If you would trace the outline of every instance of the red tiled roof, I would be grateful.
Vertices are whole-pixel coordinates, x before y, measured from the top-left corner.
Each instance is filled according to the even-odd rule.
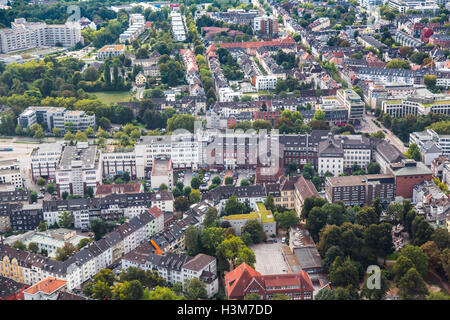
[[[257,48],[267,46],[277,46],[287,44],[295,44],[295,42],[292,37],[289,36],[285,38],[280,40],[265,41],[251,42],[239,42],[225,43],[221,43],[220,46],[224,48]]]
[[[25,293],[34,294],[41,292],[49,294],[61,288],[67,284],[67,281],[53,277],[46,277],[48,278],[42,280],[24,291]]]
[[[96,196],[103,196],[113,194],[120,194],[135,193],[139,193],[139,192],[141,188],[141,183],[124,183],[122,184],[106,184],[100,185],[97,187]]]
[[[163,214],[163,210],[162,212],[158,207],[155,206],[149,209],[149,213],[156,218],[157,218]]]
[[[308,291],[314,291],[314,288],[308,274],[303,270],[296,273],[273,275],[262,275],[245,263],[243,263],[227,274],[225,276],[225,281],[227,296],[231,299],[245,296],[249,287],[259,286],[265,292],[285,291],[290,289],[273,288],[276,287],[281,287],[294,286],[299,287],[295,290]]]

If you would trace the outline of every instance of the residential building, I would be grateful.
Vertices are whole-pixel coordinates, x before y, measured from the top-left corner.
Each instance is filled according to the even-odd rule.
[[[364,115],[365,106],[360,96],[354,91],[350,89],[343,89],[337,91],[336,97],[338,102],[342,105],[347,108],[348,112],[348,119],[353,122],[358,121],[362,119]]]
[[[257,91],[274,90],[276,86],[278,78],[275,76],[269,76],[258,75],[256,78],[255,83]]]
[[[410,133],[409,140],[409,144],[414,143],[418,146],[420,151],[427,151],[432,145],[434,148],[434,152],[430,152],[427,156],[424,162],[427,166],[431,166],[431,161],[438,157],[441,154],[447,157],[450,157],[450,135],[445,135],[436,133],[433,129],[427,129],[426,131],[420,132],[414,132]]]
[[[295,210],[297,215],[300,216],[303,208],[303,204],[304,204],[306,198],[310,197],[314,198],[319,197],[319,194],[311,180],[306,179],[302,176],[300,176],[295,183],[294,188],[295,186],[294,197],[294,208]]]
[[[52,277],[47,277],[47,278],[35,284],[24,291],[24,300],[57,300],[58,295],[60,291],[66,290],[67,285],[67,281],[60,279]]]
[[[270,275],[262,275],[244,262],[236,268],[225,275],[225,289],[228,299],[234,299],[243,300],[247,294],[253,293],[259,295],[262,300],[272,300],[276,294],[283,294],[288,296],[293,300],[312,300],[314,288],[309,277],[307,272],[302,270],[298,272],[293,273]]]
[[[278,33],[278,20],[276,17],[270,16],[258,16],[260,17],[255,17],[253,21],[253,29],[255,33],[255,34],[270,35],[277,35]]]
[[[163,157],[158,157],[160,158],[155,158],[152,166],[151,177],[151,188],[156,191],[163,183],[167,186],[169,190],[172,190],[174,181],[173,180],[173,170],[172,165],[171,158]]]
[[[450,201],[447,195],[432,181],[423,181],[413,187],[412,203],[415,205],[415,209],[418,215],[424,216],[429,223],[435,227],[445,227],[448,216],[450,213]]]
[[[87,142],[78,142],[76,146],[65,146],[62,153],[59,163],[56,169],[56,187],[60,197],[64,191],[71,195],[84,195],[87,191],[88,188],[92,188],[94,195],[97,187],[97,186],[101,181],[101,169],[98,162],[99,158],[96,146],[89,146]]]
[[[383,203],[387,204],[395,200],[396,192],[396,186],[394,176],[390,174],[377,174],[375,175],[351,176],[331,177],[327,177],[325,181],[325,191],[327,200],[332,203],[335,203],[342,200],[346,206],[363,205],[369,205],[378,197]]]
[[[20,170],[20,162],[15,159],[6,159],[4,160],[0,160],[0,184],[7,184],[12,185],[16,188],[23,188],[23,181],[22,176]]]
[[[76,247],[82,239],[89,239],[88,237],[77,235],[76,231],[62,228],[56,229],[49,229],[45,231],[39,232],[33,230],[25,233],[21,235],[16,236],[5,239],[4,243],[12,246],[14,242],[18,240],[25,244],[28,248],[28,243],[36,243],[40,252],[44,249],[46,250],[49,257],[56,258],[56,250],[63,247],[66,242],[70,243]]]
[[[30,166],[31,172],[31,177],[34,182],[40,177],[46,178],[49,182],[55,181],[56,175],[56,169],[59,163],[61,156],[63,148],[62,144],[58,143],[49,143],[47,144],[42,144],[38,147],[33,149],[30,156],[31,160]]]
[[[24,110],[19,116],[17,120],[19,125],[20,125],[24,131],[27,127],[31,127],[36,123],[40,124],[47,131],[52,132],[55,127],[63,133],[67,131],[75,132],[79,130],[84,131],[89,127],[96,129],[95,119],[95,115],[89,112],[74,110],[66,110],[65,108],[41,106],[32,106]]]
[[[81,28],[79,24],[74,22],[66,22],[65,24],[55,25],[48,25],[42,22],[27,22],[25,18],[16,18],[11,24],[11,28],[0,29],[0,53],[6,53],[23,50],[61,45],[65,47],[73,47],[79,42],[83,43],[83,38],[81,35]]]
[[[155,253],[155,249],[148,243],[144,243],[122,258],[122,270],[130,267],[134,267],[146,270],[155,271],[171,285],[177,282],[182,284],[185,291],[187,281],[196,278],[202,281],[206,284],[206,288],[209,298],[213,297],[218,291],[218,283],[216,263],[216,258],[203,254],[199,254],[194,257],[187,256],[170,252],[163,255]]]
[[[105,60],[109,58],[111,58],[122,55],[125,53],[125,45],[123,44],[120,44],[116,45],[106,45],[101,48],[98,52],[97,55],[97,59],[101,60]]]
[[[121,34],[120,33],[119,39],[120,43],[131,43],[131,42],[139,37],[145,29],[145,19],[143,15],[141,14],[136,13],[134,14],[130,14],[129,19],[129,26],[127,30]]]
[[[180,13],[176,11],[172,11],[170,14],[172,27],[172,31],[174,40],[178,42],[186,40],[186,36],[185,32],[183,19]]]

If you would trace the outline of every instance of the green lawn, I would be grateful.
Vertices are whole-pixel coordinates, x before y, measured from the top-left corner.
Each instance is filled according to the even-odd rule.
[[[96,92],[94,93],[97,98],[101,101],[106,104],[110,104],[118,102],[127,102],[131,100],[131,98],[135,97],[135,94],[129,91],[124,91],[120,92]]]

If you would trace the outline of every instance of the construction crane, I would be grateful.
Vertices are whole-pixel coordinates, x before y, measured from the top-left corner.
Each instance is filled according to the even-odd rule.
[[[158,255],[162,255],[163,252],[162,251],[159,247],[152,238],[151,240],[150,238],[150,243],[152,244],[155,249],[155,254]]]
[[[431,62],[423,66],[424,68],[430,66],[430,71],[433,72],[433,68],[434,62],[433,59]]]

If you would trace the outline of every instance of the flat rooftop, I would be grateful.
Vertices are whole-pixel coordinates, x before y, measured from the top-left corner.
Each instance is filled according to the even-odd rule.
[[[60,162],[60,166],[65,167],[70,166],[74,160],[82,161],[84,167],[90,167],[88,166],[94,167],[96,159],[96,146],[90,146],[86,148],[78,148],[74,146],[65,146]]]
[[[172,170],[171,169],[171,162],[170,158],[166,158],[164,159],[155,159],[154,162],[152,170],[152,175],[167,175],[168,171]]]

